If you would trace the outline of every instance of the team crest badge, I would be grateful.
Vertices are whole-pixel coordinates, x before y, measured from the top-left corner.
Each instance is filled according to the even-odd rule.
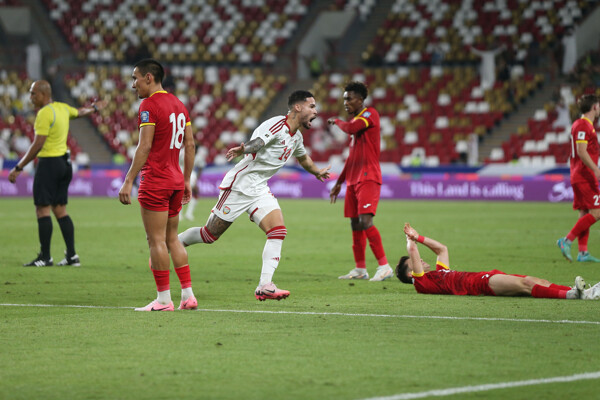
[[[228,214],[230,213],[231,209],[227,206],[225,206],[223,210],[223,213],[227,215]]]
[[[149,121],[149,112],[147,111],[142,111],[140,115],[141,122],[144,123],[150,122]]]

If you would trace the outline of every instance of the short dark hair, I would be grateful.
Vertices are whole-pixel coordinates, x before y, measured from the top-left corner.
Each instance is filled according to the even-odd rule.
[[[305,90],[295,90],[297,91],[292,92],[288,98],[288,109],[290,109],[297,103],[306,101],[306,99],[313,97],[314,99],[314,95],[310,92]]]
[[[348,82],[344,88],[344,89],[347,93],[351,91],[356,93],[361,96],[364,101],[367,98],[368,94],[368,90],[367,86],[363,83],[358,81],[350,81],[352,82]]]
[[[135,64],[134,68],[138,68],[141,75],[144,76],[149,72],[154,78],[155,82],[161,84],[165,76],[165,71],[162,65],[157,61],[151,58],[147,58],[139,61]]]
[[[409,256],[402,256],[399,261],[398,265],[396,267],[395,272],[398,279],[402,282],[408,284],[413,284],[413,280],[412,277],[408,276],[407,272],[408,268],[408,264],[407,262],[409,258]]]
[[[581,96],[577,102],[577,104],[580,110],[580,112],[584,114],[587,113],[592,109],[593,105],[600,102],[600,98],[597,96],[593,94],[588,94]]]

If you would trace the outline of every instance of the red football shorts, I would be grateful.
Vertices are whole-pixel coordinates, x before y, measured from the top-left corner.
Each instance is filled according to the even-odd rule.
[[[169,211],[168,217],[170,218],[178,215],[182,207],[182,202],[184,190],[163,189],[149,191],[140,189],[138,192],[138,201],[143,208],[152,211]]]
[[[591,185],[587,183],[573,183],[572,186],[574,194],[573,207],[574,210],[584,210],[595,209],[600,208],[600,190],[597,184],[595,185]]]
[[[353,185],[347,186],[346,190],[344,212],[344,216],[348,218],[358,218],[360,214],[370,214],[375,215],[380,195],[381,186],[379,183],[372,181],[366,181]]]

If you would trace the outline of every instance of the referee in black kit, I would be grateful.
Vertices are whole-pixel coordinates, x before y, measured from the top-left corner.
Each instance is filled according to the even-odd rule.
[[[33,194],[38,224],[38,230],[40,245],[40,252],[34,260],[23,265],[27,267],[34,267],[53,266],[53,260],[50,253],[51,238],[53,227],[50,212],[54,213],[61,230],[66,245],[65,258],[56,265],[62,265],[80,266],[79,256],[75,253],[74,238],[74,225],[66,210],[66,206],[68,202],[68,188],[72,178],[72,167],[70,159],[70,154],[67,149],[67,140],[70,119],[88,115],[106,107],[106,101],[98,101],[88,107],[74,108],[64,103],[52,101],[52,92],[50,84],[44,80],[37,80],[30,87],[30,98],[35,108],[39,110],[36,117],[34,126],[35,134],[33,142],[23,157],[10,172],[8,178],[10,182],[15,183],[18,176],[25,166],[37,156],[39,160],[34,177]]]

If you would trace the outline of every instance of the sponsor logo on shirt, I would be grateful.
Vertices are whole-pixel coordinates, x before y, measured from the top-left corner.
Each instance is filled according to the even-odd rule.
[[[371,113],[367,111],[368,112],[366,112],[361,115],[367,118],[370,117]]]
[[[142,123],[146,123],[149,122],[149,112],[147,111],[142,111],[140,115],[141,121]]]
[[[228,206],[225,206],[223,210],[224,215],[225,214],[229,214],[231,210]]]

